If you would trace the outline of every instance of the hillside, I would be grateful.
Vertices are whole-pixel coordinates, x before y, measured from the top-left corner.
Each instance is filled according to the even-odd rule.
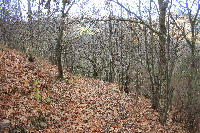
[[[56,66],[51,65],[46,61],[40,60],[36,58],[34,62],[29,62],[26,56],[17,51],[3,48],[0,52],[0,125],[1,131],[24,132],[90,132],[160,132],[179,132],[181,133],[188,132],[184,129],[182,124],[173,124],[171,119],[172,117],[170,113],[167,124],[168,125],[164,127],[160,124],[155,111],[151,109],[151,103],[149,99],[146,99],[142,96],[139,97],[137,105],[135,105],[136,95],[135,93],[127,94],[123,93],[118,90],[118,85],[98,80],[76,76],[64,70],[64,79],[60,81],[56,79],[57,70]]]

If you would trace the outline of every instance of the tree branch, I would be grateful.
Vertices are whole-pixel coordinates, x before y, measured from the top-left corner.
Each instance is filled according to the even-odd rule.
[[[68,8],[65,14],[65,15],[68,14],[68,13],[70,10],[75,1],[76,0],[73,0],[73,3],[72,1]]]
[[[135,13],[131,11],[120,3],[119,4],[118,0],[117,1],[111,0],[112,1],[116,3],[123,8],[128,12],[135,15],[137,19],[138,18],[141,22],[140,23],[145,25],[146,26],[151,30],[159,35],[160,35],[166,38],[166,36],[162,33],[154,29],[140,17]]]
[[[178,29],[181,31],[182,30],[178,25],[174,18],[173,17],[171,13],[170,12],[170,17],[173,21]],[[183,28],[183,33],[182,31],[183,36],[189,45],[191,45],[191,43],[188,38],[187,38],[185,33]]]

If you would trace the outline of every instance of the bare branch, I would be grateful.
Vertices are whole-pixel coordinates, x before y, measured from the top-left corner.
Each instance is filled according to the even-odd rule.
[[[182,30],[178,25],[174,18],[173,17],[171,13],[170,12],[170,17],[173,21],[178,29],[181,31]],[[188,38],[187,38],[185,33],[183,28],[183,33],[182,31],[183,36],[189,45],[191,45],[191,43]]]
[[[131,11],[120,3],[119,4],[118,0],[117,1],[111,0],[112,1],[116,3],[123,8],[128,12],[135,15],[137,19],[138,18],[141,22],[140,23],[145,25],[146,26],[151,30],[159,35],[160,35],[166,38],[166,36],[162,33],[158,31],[153,28],[140,17],[135,13]]]
[[[68,14],[68,13],[70,10],[75,1],[76,0],[73,0],[73,3],[72,1],[68,8],[65,14],[65,15]]]
[[[194,22],[196,22],[197,17],[200,9],[200,3],[198,3],[198,7],[197,12],[194,18]]]

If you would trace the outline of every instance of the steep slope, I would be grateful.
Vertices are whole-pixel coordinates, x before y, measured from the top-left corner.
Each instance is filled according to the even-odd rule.
[[[169,119],[165,128],[158,121],[157,113],[151,109],[151,105],[150,100],[140,96],[137,105],[135,105],[136,95],[133,93],[128,95],[120,92],[117,84],[113,84],[99,80],[75,76],[64,70],[64,80],[60,81],[56,79],[57,69],[55,66],[48,64],[48,62],[35,59],[35,62],[29,62],[26,56],[17,51],[4,48],[0,52],[0,125],[1,131],[28,132],[33,132],[37,131],[44,132],[179,132],[183,133],[188,131],[185,131],[181,124],[173,124],[169,113]]]

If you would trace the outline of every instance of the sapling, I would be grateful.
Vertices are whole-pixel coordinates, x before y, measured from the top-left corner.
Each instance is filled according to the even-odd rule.
[[[33,84],[34,90],[36,93],[35,95],[37,100],[41,98],[39,88],[36,87],[36,84],[40,83],[36,81],[35,80]]]

